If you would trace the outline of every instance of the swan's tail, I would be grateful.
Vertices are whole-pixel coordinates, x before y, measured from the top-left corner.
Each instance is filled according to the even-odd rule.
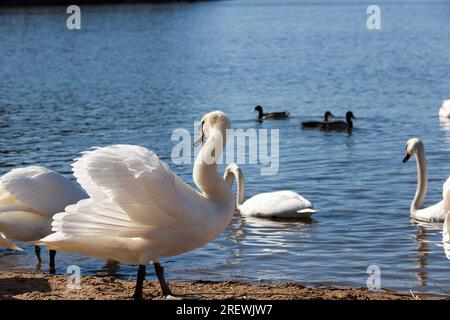
[[[90,199],[80,200],[77,204],[67,206],[64,212],[59,213],[53,216],[52,231],[64,235],[59,240],[65,240],[69,238],[81,238],[86,236],[93,237],[142,237],[148,229],[148,226],[137,223],[133,221],[118,207],[112,203],[95,203]],[[56,240],[58,237],[52,235],[40,240],[42,242],[46,241],[50,242]]]
[[[96,257],[116,260],[125,263],[135,263],[136,259],[130,250],[120,250],[120,248],[128,248],[139,239],[145,236],[149,231],[149,227],[133,221],[116,206],[111,203],[95,203],[90,199],[80,200],[77,204],[66,207],[65,211],[57,214],[53,216],[52,229],[53,233],[43,238],[36,243],[39,245],[44,245],[56,251],[73,252],[77,252]]]

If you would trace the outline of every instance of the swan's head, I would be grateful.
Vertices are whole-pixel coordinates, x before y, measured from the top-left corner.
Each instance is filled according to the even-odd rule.
[[[226,114],[220,111],[214,111],[204,115],[201,120],[200,129],[199,127],[199,132],[193,145],[199,144],[198,143],[202,142],[210,136],[212,130],[217,129],[223,134],[223,138],[225,139],[226,130],[230,128],[230,121]]]
[[[419,149],[423,149],[424,148],[423,144],[420,139],[416,138],[413,138],[409,139],[406,145],[405,155],[403,161],[403,163],[405,163],[410,159],[411,155],[416,154]]]

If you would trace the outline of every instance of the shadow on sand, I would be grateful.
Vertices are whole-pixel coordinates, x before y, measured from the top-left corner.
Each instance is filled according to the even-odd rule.
[[[31,278],[18,277],[16,278],[6,278],[0,279],[0,301],[5,299],[10,300],[15,300],[14,296],[23,294],[29,292],[47,292],[51,291],[51,287],[47,279]]]

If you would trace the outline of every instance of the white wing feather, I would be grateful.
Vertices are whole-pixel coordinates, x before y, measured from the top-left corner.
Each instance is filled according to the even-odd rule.
[[[88,151],[73,164],[74,175],[80,184],[89,194],[95,203],[102,202],[104,206],[109,202],[116,212],[120,212],[124,215],[128,215],[129,221],[133,221],[148,225],[154,225],[163,226],[199,218],[198,212],[202,211],[202,205],[205,201],[204,197],[195,191],[170,170],[167,164],[161,161],[154,152],[142,147],[131,145],[113,145]]]
[[[34,166],[29,167],[14,169],[0,178],[0,187],[6,191],[21,203],[35,211],[47,216],[53,216],[55,213],[63,211],[67,205],[75,203],[81,199],[86,198],[87,194],[80,188],[68,179],[53,171],[42,167]]]

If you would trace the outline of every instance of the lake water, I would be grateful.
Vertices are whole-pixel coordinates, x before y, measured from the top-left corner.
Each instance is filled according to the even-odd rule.
[[[281,222],[235,217],[226,231],[213,242],[187,254],[163,260],[169,280],[233,280],[273,282],[295,281],[310,285],[366,286],[368,265],[380,266],[382,287],[408,292],[450,293],[450,264],[441,245],[442,225],[420,226],[409,219],[409,206],[416,188],[416,168],[414,160],[402,165],[405,143],[410,137],[419,136],[425,144],[429,168],[428,205],[442,198],[442,184],[450,173],[450,125],[439,122],[438,111],[441,100],[450,97],[450,2],[379,1],[383,30],[367,30],[367,4],[362,1],[316,3],[307,1],[233,1],[164,5],[82,6],[82,30],[67,30],[65,8],[0,9],[0,174],[18,166],[36,164],[46,166],[71,177],[70,163],[81,150],[120,142],[150,147],[168,163],[175,143],[170,139],[173,129],[184,128],[193,132],[193,122],[209,111],[220,109],[230,116],[234,128],[280,129],[280,161],[278,175],[260,176],[260,164],[243,165],[248,196],[271,190],[292,189],[311,200],[319,211],[312,222]],[[57,272],[63,274],[70,263],[79,265],[83,274],[113,274],[126,278],[135,276],[136,268],[72,254],[58,253]],[[357,118],[353,135],[299,129],[302,120],[320,118],[326,109],[342,116],[351,109]],[[20,253],[0,249],[0,270],[34,270],[37,262],[31,245],[22,245],[26,250]],[[258,123],[249,111],[256,103],[271,109],[288,109],[291,114],[290,120]],[[171,165],[174,171],[192,185],[192,165]],[[148,278],[154,278],[153,268],[149,268]],[[48,272],[47,264],[43,264],[42,271]]]

